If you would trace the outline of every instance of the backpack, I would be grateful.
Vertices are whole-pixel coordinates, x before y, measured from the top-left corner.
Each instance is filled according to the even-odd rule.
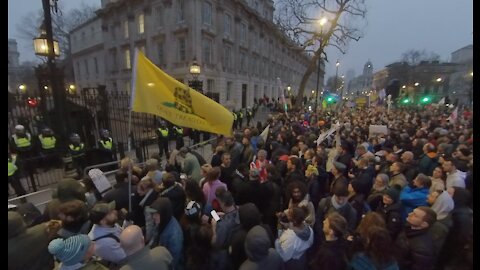
[[[95,241],[105,238],[112,238],[118,242],[119,244],[120,242],[120,241],[118,237],[112,233],[111,233],[104,235],[96,238],[91,241]]]

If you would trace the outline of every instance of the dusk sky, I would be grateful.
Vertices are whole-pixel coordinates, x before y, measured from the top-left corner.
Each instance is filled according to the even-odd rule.
[[[473,0],[367,0],[367,23],[364,32],[364,37],[358,42],[352,41],[347,49],[347,53],[343,55],[334,48],[326,49],[330,63],[326,64],[326,78],[335,74],[335,61],[340,60],[339,75],[345,73],[349,69],[354,69],[356,77],[360,74],[366,61],[370,60],[373,64],[374,72],[380,70],[385,66],[400,59],[402,53],[410,49],[424,49],[428,52],[434,52],[440,55],[442,61],[449,61],[451,52],[473,43]],[[41,9],[41,0],[8,0],[8,38],[17,39],[21,62],[28,60],[36,60],[33,50],[32,41],[20,39],[17,33],[18,25],[23,17],[32,12],[36,12]],[[59,0],[66,9],[65,12],[72,8],[79,7],[82,2],[100,6],[100,0]]]

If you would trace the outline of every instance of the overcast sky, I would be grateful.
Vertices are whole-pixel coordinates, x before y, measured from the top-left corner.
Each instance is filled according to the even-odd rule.
[[[335,74],[335,61],[340,60],[339,75],[345,73],[349,69],[354,69],[357,76],[360,74],[366,61],[370,60],[373,64],[374,72],[395,61],[400,59],[402,53],[410,49],[426,50],[440,55],[442,61],[449,61],[451,52],[473,43],[473,0],[367,0],[368,5],[366,26],[364,30],[364,37],[358,42],[352,41],[348,48],[347,53],[343,55],[333,48],[327,50],[328,57],[330,62],[326,64],[326,78]],[[17,39],[20,55],[20,61],[35,60],[31,42],[20,39],[17,34],[17,26],[25,15],[41,9],[41,0],[8,0],[8,37]],[[64,6],[66,10],[80,6],[82,2],[100,6],[100,0],[60,0]]]

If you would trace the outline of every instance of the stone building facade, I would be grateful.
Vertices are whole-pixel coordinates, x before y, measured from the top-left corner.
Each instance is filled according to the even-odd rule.
[[[99,71],[98,79],[106,85],[109,91],[131,91],[131,76],[135,49],[142,50],[152,62],[178,80],[187,84],[192,78],[188,70],[194,59],[201,66],[201,75],[197,78],[203,82],[203,91],[216,99],[222,104],[232,109],[236,109],[253,105],[253,99],[262,97],[279,98],[285,91],[286,87],[290,84],[292,94],[296,93],[298,85],[310,59],[303,51],[297,49],[293,43],[273,24],[273,0],[115,0],[102,0],[102,7],[97,12],[97,18],[78,27],[72,33],[72,48],[76,35],[79,43],[83,31],[89,39],[89,28],[101,28],[102,40],[96,38],[88,46],[75,50],[73,59],[76,79],[82,85],[89,85],[99,83],[92,77],[94,66],[93,57],[97,57],[97,66],[105,72]],[[316,76],[311,76],[304,93],[309,93],[316,86]],[[85,69],[82,65],[89,66],[87,79]]]

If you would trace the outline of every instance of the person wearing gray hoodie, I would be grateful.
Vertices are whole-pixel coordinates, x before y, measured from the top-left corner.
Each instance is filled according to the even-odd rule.
[[[427,202],[431,205],[431,209],[435,211],[437,215],[437,220],[431,227],[429,231],[432,236],[433,243],[434,249],[434,253],[437,259],[440,252],[445,242],[447,236],[453,224],[450,212],[454,209],[454,202],[451,196],[445,191],[439,190],[431,192],[427,198]]]
[[[239,268],[241,270],[261,270],[265,269],[278,270],[282,269],[283,262],[282,259],[275,249],[272,246],[266,230],[261,225],[256,225],[248,232],[246,237],[245,244],[245,251],[247,258]]]

